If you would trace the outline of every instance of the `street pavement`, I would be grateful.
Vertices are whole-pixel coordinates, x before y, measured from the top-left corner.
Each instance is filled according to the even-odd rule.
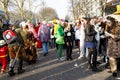
[[[57,51],[54,47],[53,49],[49,49],[49,53],[48,55],[44,57],[42,54],[42,49],[38,49],[37,52],[37,53],[39,57],[37,61],[37,63],[30,65],[29,65],[25,62],[24,61],[24,66],[25,72],[21,74],[15,74],[14,76],[10,77],[7,73],[3,74],[0,74],[0,80],[120,80],[119,75],[120,77],[120,75],[119,73],[117,78],[112,77],[111,74],[112,73],[108,73],[109,69],[105,69],[105,63],[102,62],[102,58],[101,57],[97,59],[102,63],[97,67],[103,71],[99,72],[93,72],[87,68],[87,60],[83,58],[82,59],[78,59],[79,53],[76,52],[80,51],[76,48],[73,49],[73,60],[71,61],[61,61],[57,60]],[[65,58],[65,48],[63,51],[63,55]]]

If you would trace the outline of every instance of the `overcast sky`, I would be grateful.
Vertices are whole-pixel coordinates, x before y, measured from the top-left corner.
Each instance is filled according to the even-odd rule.
[[[64,19],[68,11],[68,0],[45,0],[46,6],[50,7],[56,10],[57,13],[59,18]],[[36,4],[39,4],[39,1],[41,0],[37,0]]]

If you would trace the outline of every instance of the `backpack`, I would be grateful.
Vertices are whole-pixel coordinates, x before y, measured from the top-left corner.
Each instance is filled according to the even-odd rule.
[[[15,41],[16,41],[17,37],[17,35],[15,31],[11,30],[7,30],[3,32],[3,37],[7,44],[9,44]]]

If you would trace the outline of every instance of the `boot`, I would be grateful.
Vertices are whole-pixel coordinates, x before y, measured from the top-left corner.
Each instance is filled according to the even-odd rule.
[[[26,71],[23,69],[22,70],[23,64],[23,59],[19,59],[18,62],[18,66],[17,73],[20,74],[24,72]]]
[[[112,75],[113,77],[117,77],[117,73],[115,72],[113,72]]]
[[[110,69],[110,63],[108,61],[105,65],[105,68]]]
[[[94,72],[100,72],[101,70],[97,68],[93,67],[92,70]]]
[[[15,75],[13,68],[12,66],[8,72],[9,76],[11,76]]]
[[[93,65],[92,67],[92,64],[89,64],[88,67],[88,69],[92,69]]]
[[[95,72],[100,72],[101,70],[97,68],[96,63],[97,62],[93,62],[93,64],[92,71]]]
[[[18,72],[16,73],[20,74],[25,72],[25,70],[23,69],[18,69]]]

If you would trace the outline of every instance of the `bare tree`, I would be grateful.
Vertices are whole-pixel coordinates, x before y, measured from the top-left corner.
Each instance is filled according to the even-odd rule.
[[[32,12],[32,10],[35,11],[34,7],[35,7],[36,5],[34,6],[34,3],[36,0],[28,0],[28,7],[30,8],[28,10],[24,10],[27,11],[27,14],[26,14],[26,12],[25,12],[25,15],[26,15],[27,19],[31,20],[34,17],[34,13]],[[38,8],[38,5],[37,5]],[[28,12],[29,12],[29,13]],[[27,15],[28,14],[28,15]]]
[[[18,11],[21,18],[22,19],[28,20],[32,20],[34,17],[35,16],[33,12],[36,11],[34,9],[36,5],[34,5],[34,4],[36,0],[11,0],[10,6],[11,5],[13,6],[11,7],[13,11],[17,11],[16,10]],[[26,11],[27,11],[27,12],[26,13]],[[18,14],[18,13],[17,12],[17,14]]]
[[[53,8],[49,7],[46,7],[44,8],[38,13],[42,16],[40,16],[42,20],[54,20],[52,19],[57,18],[57,14],[55,10]]]
[[[43,20],[45,20],[46,16],[45,18],[46,13],[45,10],[46,4],[44,0],[41,0],[41,10],[40,14],[41,14]]]
[[[94,3],[98,2],[96,1],[98,0],[70,0],[69,2],[71,11],[73,15],[74,19],[80,18],[80,16],[90,17],[90,14],[92,14],[91,11],[92,13]]]
[[[3,8],[5,15],[6,20],[10,21],[9,20],[9,16],[8,11],[8,5],[10,1],[11,0],[0,0],[1,7]]]
[[[104,14],[106,6],[107,0],[99,0],[100,4],[100,16],[104,16]]]
[[[14,8],[17,8],[18,12],[19,12],[22,19],[26,19],[24,12],[24,7],[25,9],[24,5],[25,7],[25,1],[27,0],[13,0],[15,1],[11,1],[11,6],[12,4]]]
[[[70,16],[68,14],[65,16],[65,20],[70,20]]]
[[[71,0],[69,1],[70,5],[70,10],[72,13],[75,20],[77,18],[76,13],[76,9],[75,11],[76,6],[76,2],[78,1],[75,0]]]
[[[15,11],[9,11],[9,14],[11,22],[15,22],[17,20],[21,20],[21,17],[19,13]]]

